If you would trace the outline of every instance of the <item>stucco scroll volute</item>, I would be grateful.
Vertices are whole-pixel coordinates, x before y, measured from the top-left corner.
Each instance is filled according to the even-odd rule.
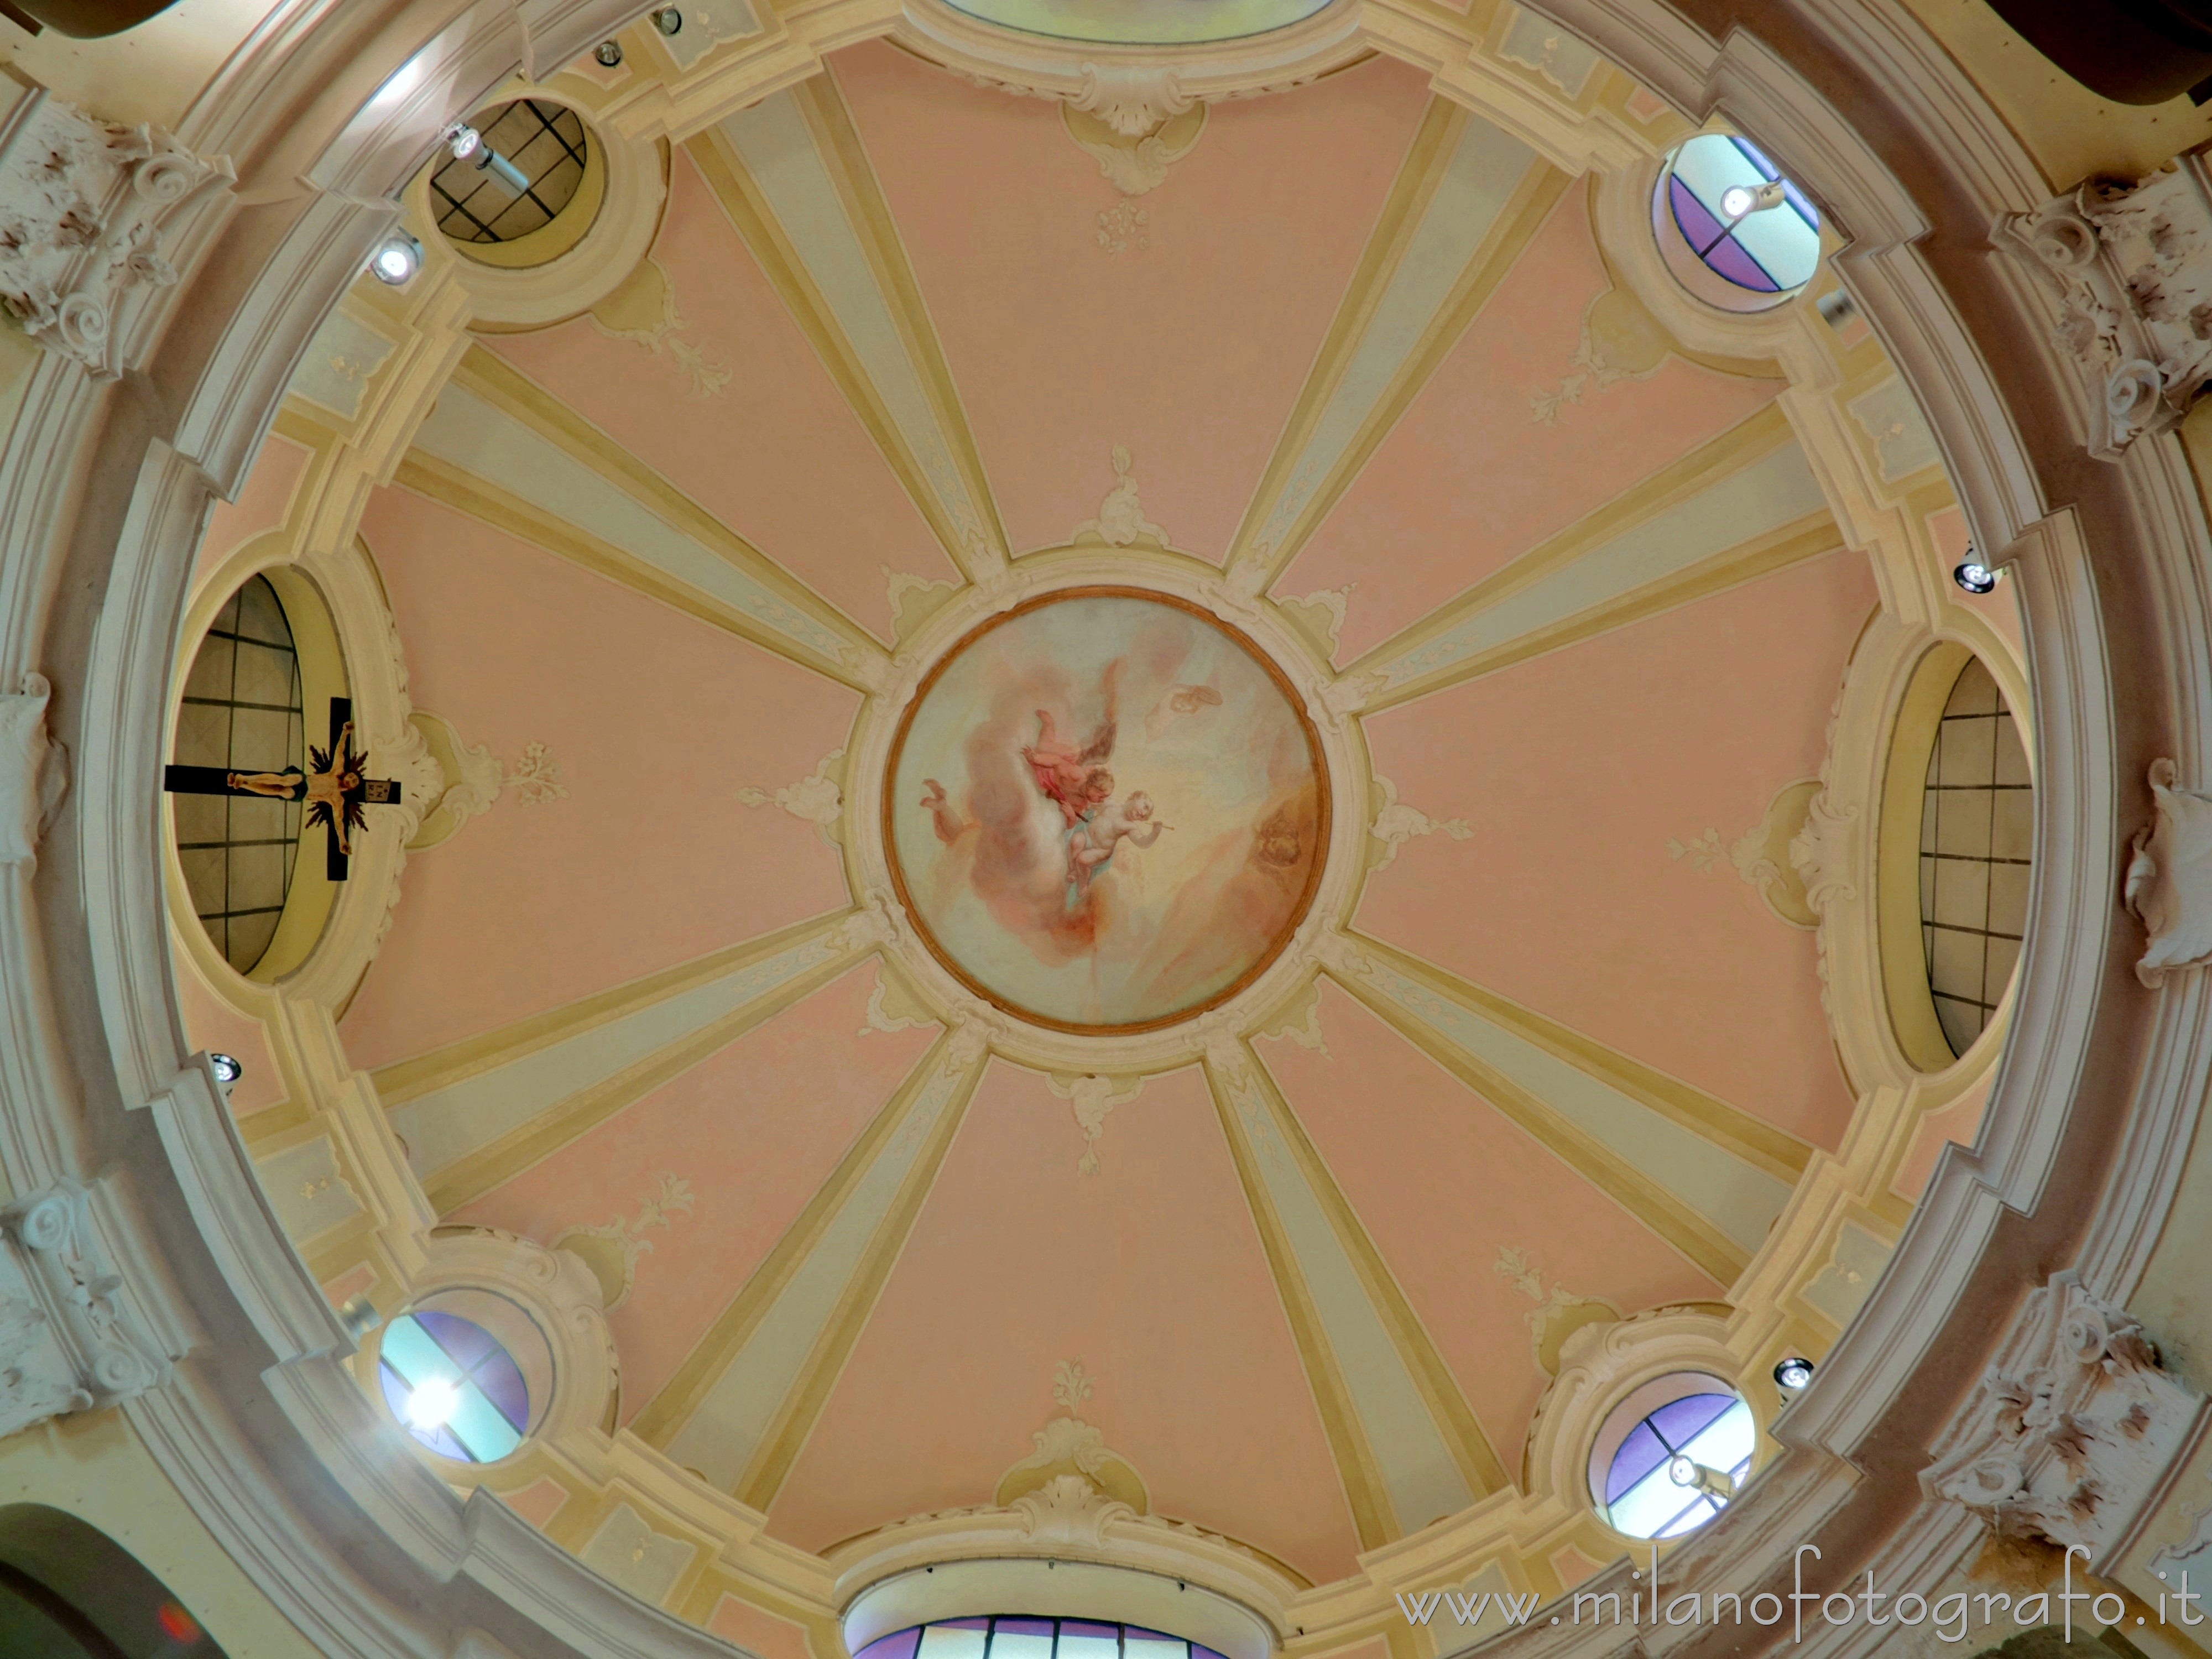
[[[0,866],[34,863],[36,848],[66,788],[66,750],[48,738],[44,718],[52,688],[41,674],[26,673],[17,693],[0,695]]]
[[[57,1416],[112,1405],[161,1383],[168,1376],[169,1358],[120,1299],[121,1279],[108,1269],[88,1233],[86,1189],[65,1182],[0,1212],[5,1249],[0,1249],[0,1437]]]
[[[149,296],[179,279],[161,250],[168,227],[207,195],[228,188],[235,178],[228,159],[202,160],[157,128],[115,125],[89,115],[37,89],[0,119],[0,303],[31,337],[105,379],[133,367],[142,345],[137,324]]]
[[[2148,930],[2147,949],[2136,967],[2138,979],[2154,988],[2167,972],[2212,963],[2212,796],[2177,787],[2178,772],[2173,762],[2161,757],[2151,765],[2148,780],[2155,806],[2154,823],[2136,834],[2124,887],[2124,903]]]
[[[1936,1462],[1921,1475],[1924,1490],[1974,1510],[1997,1533],[2090,1550],[2093,1566],[2107,1561],[2129,1545],[2185,1463],[2207,1419],[2207,1401],[2163,1367],[2137,1320],[2087,1292],[2071,1272],[2061,1272],[2031,1296],[1970,1408],[1936,1450]]]
[[[2116,459],[2136,439],[2174,427],[2212,379],[2212,184],[2201,157],[2192,155],[2136,184],[2094,179],[2007,227],[2011,240],[2059,289],[2062,313],[2056,343],[2078,365],[2090,392],[2092,429],[2088,447],[2100,459]]]

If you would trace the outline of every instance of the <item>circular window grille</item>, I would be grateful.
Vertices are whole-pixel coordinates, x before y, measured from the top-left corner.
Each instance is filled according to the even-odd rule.
[[[1612,1528],[1632,1538],[1675,1538],[1702,1526],[1722,1510],[1749,1476],[1758,1434],[1749,1407],[1734,1391],[1713,1377],[1686,1373],[1641,1389],[1617,1408],[1600,1437],[1590,1469],[1593,1496]]]
[[[455,242],[480,245],[513,241],[545,227],[574,199],[585,175],[588,139],[577,112],[558,103],[525,99],[482,112],[471,120],[483,143],[470,157],[446,159],[431,178],[431,204],[439,231]],[[518,192],[489,159],[494,155],[513,166],[527,186]]]
[[[1160,1632],[1128,1625],[1026,1616],[957,1618],[912,1627],[878,1638],[862,1648],[854,1659],[1224,1659],[1216,1650]]]
[[[305,742],[301,684],[293,633],[277,595],[265,577],[255,576],[216,615],[188,672],[180,706],[173,760],[179,764],[261,773],[304,768]],[[302,804],[270,798],[179,794],[171,796],[179,858],[195,912],[228,963],[242,974],[251,972],[266,953],[292,883],[301,825]]]
[[[1954,1055],[1963,1054],[1985,1028],[2011,980],[2022,945],[2031,871],[2033,792],[2026,756],[2011,712],[1988,668],[1971,659],[1958,676],[1946,702],[1926,774],[1921,821],[1919,878],[1923,957],[1938,1020]]]
[[[1653,205],[1654,229],[1670,269],[1698,296],[1729,310],[1759,310],[1780,303],[1798,293],[1815,273],[1820,252],[1820,216],[1808,198],[1756,147],[1732,135],[1708,134],[1688,140],[1676,150],[1662,169]]]
[[[507,1456],[520,1446],[531,1422],[529,1390],[517,1362],[490,1333],[471,1320],[434,1309],[421,1309],[392,1320],[383,1333],[378,1358],[381,1390],[392,1413],[416,1439],[440,1455],[459,1462],[489,1463]]]

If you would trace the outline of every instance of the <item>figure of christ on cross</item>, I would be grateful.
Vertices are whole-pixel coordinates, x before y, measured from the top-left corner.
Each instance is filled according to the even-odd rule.
[[[278,772],[243,772],[212,767],[167,765],[163,783],[167,793],[258,797],[306,802],[306,824],[325,824],[331,831],[326,848],[326,877],[334,883],[347,880],[353,830],[366,828],[365,805],[401,804],[404,787],[398,781],[368,778],[368,756],[355,749],[350,698],[332,697],[330,708],[330,748],[310,750],[310,770],[305,775],[295,767]]]

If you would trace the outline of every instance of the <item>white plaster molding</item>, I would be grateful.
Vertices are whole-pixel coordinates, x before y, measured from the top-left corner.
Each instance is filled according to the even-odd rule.
[[[0,865],[34,865],[38,843],[59,804],[67,785],[66,751],[49,738],[44,720],[52,687],[43,676],[32,672],[23,676],[19,693],[0,694]]]
[[[1132,471],[1132,458],[1127,447],[1116,444],[1111,453],[1111,462],[1116,481],[1103,497],[1097,517],[1078,525],[1070,539],[1076,544],[1096,540],[1114,547],[1127,547],[1141,541],[1164,548],[1169,544],[1164,529],[1145,518],[1139,497],[1139,484]]]
[[[548,755],[548,746],[544,741],[533,741],[526,744],[514,763],[502,769],[501,789],[512,791],[520,805],[541,805],[568,797],[569,791],[561,781],[561,763]]]
[[[1097,115],[1117,133],[1133,138],[1154,131],[1171,117],[1191,108],[1194,98],[1184,90],[1176,70],[1163,64],[1098,63],[1085,61],[1081,64],[1082,90],[1066,102],[1073,109]]]
[[[2212,178],[2201,155],[2192,155],[2132,185],[2096,179],[2004,226],[2005,240],[2057,287],[2061,309],[2055,342],[2083,378],[2094,424],[2087,445],[2093,454],[2112,460],[2137,439],[2175,427],[2212,378]]]
[[[1376,845],[1369,850],[1370,870],[1376,873],[1390,866],[1404,845],[1411,840],[1439,834],[1461,842],[1470,839],[1474,831],[1463,818],[1437,819],[1400,800],[1395,783],[1377,774],[1373,781],[1381,799],[1369,832]]]
[[[839,848],[842,811],[841,783],[844,750],[842,747],[825,755],[809,775],[796,782],[770,790],[754,786],[740,787],[736,799],[746,807],[757,808],[773,804],[793,817],[813,825],[823,842],[832,848]]]
[[[2185,1466],[2211,1410],[2204,1396],[2165,1370],[2138,1320],[2084,1290],[2075,1273],[2063,1270],[2026,1298],[1972,1405],[1933,1449],[1936,1461],[1920,1475],[1926,1492],[1970,1508],[1997,1533],[2088,1549],[2092,1571],[2105,1571],[2146,1522]]]
[[[1,1216],[6,1249],[0,1252],[0,1437],[53,1416],[115,1405],[167,1380],[170,1358],[118,1294],[124,1283],[102,1258],[86,1221],[86,1189],[67,1181],[33,1197],[14,1202]]]
[[[1862,872],[1870,855],[1864,842],[1864,826],[1858,805],[1837,802],[1825,787],[1809,803],[1805,825],[1789,842],[1790,864],[1803,884],[1808,906],[1824,918],[1838,905],[1857,899]]]
[[[21,100],[0,127],[0,306],[34,339],[105,380],[137,365],[145,348],[139,324],[149,295],[179,282],[178,270],[161,252],[167,228],[206,197],[235,182],[228,160],[203,161],[156,127],[126,127],[88,115],[40,88]]]
[[[2155,807],[2153,824],[2136,834],[2124,880],[2124,898],[2127,908],[2143,924],[2148,945],[2135,969],[2142,984],[2155,988],[2167,973],[2212,963],[2212,796],[2177,787],[2178,769],[2171,758],[2154,761],[2148,777]]]
[[[1140,1076],[1131,1081],[1094,1075],[1073,1078],[1051,1077],[1047,1081],[1054,1096],[1070,1101],[1074,1121],[1084,1136],[1085,1146],[1077,1170],[1083,1176],[1097,1176],[1101,1170],[1097,1146],[1103,1133],[1109,1115],[1118,1107],[1133,1101],[1140,1094],[1146,1079]]]

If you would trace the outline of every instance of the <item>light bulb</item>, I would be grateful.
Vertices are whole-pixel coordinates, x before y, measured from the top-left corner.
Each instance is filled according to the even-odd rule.
[[[1791,1393],[1801,1391],[1810,1383],[1814,1370],[1812,1362],[1802,1357],[1791,1356],[1777,1364],[1773,1374],[1776,1382],[1784,1390]]]
[[[451,1382],[434,1378],[416,1388],[410,1395],[406,1408],[407,1420],[413,1426],[428,1432],[444,1428],[459,1405],[459,1392]]]
[[[623,62],[623,50],[618,41],[611,39],[599,43],[593,54],[596,62],[603,67],[610,69],[619,66]]]
[[[1730,187],[1723,191],[1721,198],[1721,204],[1723,214],[1730,219],[1741,218],[1752,211],[1757,199],[1753,191],[1746,186],[1738,185]]]
[[[221,1052],[210,1052],[210,1067],[218,1080],[224,1085],[234,1084],[243,1076],[243,1065],[234,1057]]]
[[[388,285],[401,286],[411,280],[420,269],[422,257],[422,246],[410,234],[398,232],[386,239],[373,253],[369,264],[370,273]]]
[[[465,159],[475,153],[483,140],[477,131],[465,123],[456,123],[447,128],[441,136],[449,147],[453,156],[458,160]]]
[[[1970,558],[1956,567],[1953,574],[1955,582],[1964,590],[1975,595],[1984,595],[1992,592],[1998,584],[2001,572],[1982,563],[1977,559]]]
[[[1679,1455],[1671,1459],[1668,1466],[1669,1480],[1678,1486],[1694,1487],[1698,1485],[1699,1471],[1698,1465],[1688,1456]]]

